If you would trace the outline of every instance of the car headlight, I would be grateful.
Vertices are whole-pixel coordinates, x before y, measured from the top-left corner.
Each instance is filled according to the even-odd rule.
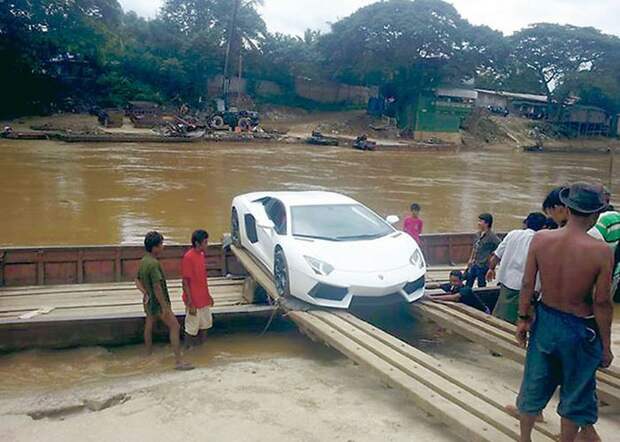
[[[317,275],[327,276],[334,270],[333,266],[325,262],[315,258],[307,256],[303,257]]]
[[[422,254],[420,250],[418,249],[417,248],[410,258],[410,263],[415,266],[421,269],[423,269],[425,265],[424,259]]]

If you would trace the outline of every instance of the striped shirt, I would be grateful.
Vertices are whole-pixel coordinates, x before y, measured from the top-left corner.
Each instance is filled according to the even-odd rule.
[[[603,213],[600,215],[596,225],[588,232],[591,236],[606,242],[614,253],[620,242],[620,213],[615,211],[609,211]],[[614,276],[617,277],[620,273],[620,263],[614,271]]]

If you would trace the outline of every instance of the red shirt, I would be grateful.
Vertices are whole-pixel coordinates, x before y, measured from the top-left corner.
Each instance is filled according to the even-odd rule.
[[[182,260],[182,278],[188,281],[191,292],[191,298],[193,306],[197,308],[203,308],[207,306],[213,306],[213,300],[209,292],[207,281],[207,273],[204,252],[191,248],[184,256]],[[187,296],[184,291],[182,298],[185,304],[187,304]]]
[[[420,241],[420,236],[423,230],[423,221],[419,218],[413,218],[412,216],[408,216],[404,221],[404,231],[414,238],[419,245]]]

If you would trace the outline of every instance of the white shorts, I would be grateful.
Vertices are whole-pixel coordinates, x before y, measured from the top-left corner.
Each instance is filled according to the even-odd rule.
[[[188,310],[186,308],[185,325],[185,332],[192,336],[197,336],[200,330],[206,330],[211,328],[213,324],[211,309],[209,307],[205,307],[197,310],[196,315],[190,315]]]

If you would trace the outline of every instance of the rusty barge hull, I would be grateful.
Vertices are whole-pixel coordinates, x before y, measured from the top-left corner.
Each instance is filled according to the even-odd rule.
[[[34,348],[64,348],[82,345],[113,345],[140,342],[144,316],[140,296],[132,285],[144,251],[141,245],[126,246],[10,247],[0,248],[0,351],[4,352]],[[218,324],[251,318],[267,318],[273,314],[273,307],[268,304],[258,304],[243,297],[243,278],[248,274],[237,258],[229,249],[213,243],[208,249],[206,260],[211,287],[216,303],[214,315]],[[447,280],[451,264],[465,262],[469,257],[474,234],[424,235],[424,253],[431,268],[428,275],[429,284],[434,285]],[[189,246],[171,245],[165,248],[161,261],[170,285],[170,293],[175,313],[182,323],[185,313],[180,297],[180,262]],[[496,297],[496,291],[491,290],[485,296]]]
[[[140,260],[144,254],[142,245],[122,245],[120,246],[62,246],[40,247],[0,247],[0,288],[7,287],[50,285],[125,282],[134,280]],[[429,266],[448,266],[466,262],[469,258],[474,237],[471,233],[423,235],[423,252]],[[244,275],[245,271],[233,253],[219,244],[211,244],[207,253],[206,262],[210,277],[223,277],[229,274]],[[167,245],[161,260],[165,272],[169,279],[180,279],[180,261],[189,246],[183,245]]]

